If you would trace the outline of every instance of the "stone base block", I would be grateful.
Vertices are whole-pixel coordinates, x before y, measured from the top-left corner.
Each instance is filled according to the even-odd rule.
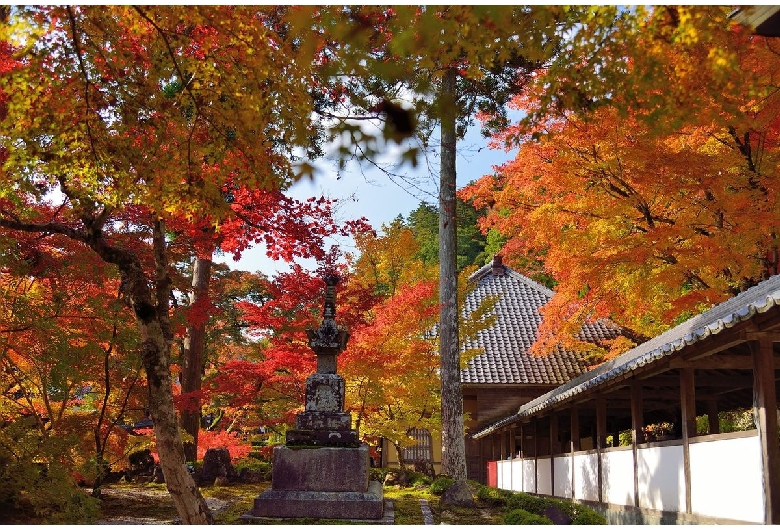
[[[305,517],[331,519],[381,519],[383,515],[383,498],[382,485],[376,481],[371,481],[366,492],[279,491],[272,488],[263,492],[255,499],[254,506],[248,515],[255,517],[273,517],[290,518]]]
[[[360,444],[356,430],[308,430],[294,429],[296,430],[288,430],[286,434],[286,444],[289,446],[316,446],[345,448],[357,448]]]
[[[350,413],[335,412],[307,411],[297,415],[296,420],[296,428],[299,430],[319,430],[342,431],[351,431],[352,419]]]
[[[283,491],[344,492],[366,493],[369,483],[369,461],[368,446],[364,444],[356,448],[322,447],[293,448],[285,446],[274,446],[273,457],[272,489]]]

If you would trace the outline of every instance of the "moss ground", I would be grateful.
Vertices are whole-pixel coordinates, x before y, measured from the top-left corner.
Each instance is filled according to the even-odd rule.
[[[393,502],[396,525],[424,525],[420,499],[426,500],[433,515],[434,524],[483,525],[502,525],[506,506],[487,499],[481,499],[475,495],[476,508],[463,508],[441,505],[439,496],[431,493],[425,485],[404,487],[392,486],[383,488],[385,497]],[[109,524],[127,523],[146,524],[170,524],[177,516],[164,486],[153,484],[133,484],[129,485],[113,485],[106,488],[106,498],[101,504],[102,511],[101,522]],[[303,518],[287,519],[242,520],[241,516],[250,510],[257,495],[271,485],[267,482],[256,484],[236,484],[220,487],[205,487],[200,490],[213,509],[216,524],[226,525],[243,524],[274,525],[310,525],[349,524],[349,521]]]

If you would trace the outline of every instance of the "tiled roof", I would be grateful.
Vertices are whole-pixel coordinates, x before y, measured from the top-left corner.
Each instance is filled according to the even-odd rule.
[[[539,413],[549,408],[572,399],[579,394],[592,391],[617,379],[630,376],[633,371],[650,363],[659,361],[684,348],[750,319],[758,315],[780,307],[780,275],[776,275],[703,313],[696,316],[615,358],[539,397],[522,406],[517,413],[498,422],[474,434],[473,438],[480,438],[507,424]]]
[[[480,302],[489,296],[500,296],[494,310],[496,320],[493,326],[479,332],[477,338],[463,345],[462,349],[483,348],[484,352],[469,361],[466,368],[461,371],[462,384],[525,384],[560,385],[586,371],[586,365],[577,354],[560,349],[546,357],[535,357],[527,353],[537,337],[537,329],[541,322],[540,308],[552,298],[553,291],[504,265],[500,265],[503,274],[493,274],[493,264],[488,264],[473,274],[470,279],[478,285],[466,296],[465,309],[467,313],[476,309]],[[602,321],[584,326],[581,336],[584,340],[595,341],[614,337],[619,333],[619,329]]]

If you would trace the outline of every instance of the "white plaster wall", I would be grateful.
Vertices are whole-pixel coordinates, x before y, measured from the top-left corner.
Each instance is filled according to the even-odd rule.
[[[504,470],[505,466],[508,467],[509,462],[501,460],[496,461],[497,471],[496,470],[497,478],[497,482],[496,487],[503,489],[505,488],[505,480],[504,478],[505,474]]]
[[[536,477],[534,462],[534,459],[527,459],[523,461],[523,482],[522,491],[528,493],[532,493],[535,491]]]
[[[604,491],[603,496],[604,502],[633,506],[634,500],[633,453],[629,447],[623,450],[615,450],[604,452],[602,456],[602,469],[603,475],[602,479]]]
[[[572,493],[572,460],[570,456],[566,455],[565,456],[555,457],[554,460],[554,471],[555,475],[554,482],[554,495],[558,497],[570,498]]]
[[[637,454],[638,462],[637,466],[638,476],[638,494],[640,507],[664,511],[685,512],[685,482],[682,444],[672,446],[639,448]]]
[[[511,491],[522,491],[523,479],[523,459],[516,459],[511,461]]]
[[[504,460],[499,462],[498,472],[499,476],[498,483],[499,481],[499,488],[504,489],[511,490],[512,482],[512,460]]]
[[[537,475],[538,493],[541,494],[552,495],[550,467],[550,458],[539,458],[537,462]]]
[[[578,499],[596,501],[598,501],[598,453],[587,453],[585,454],[575,454],[573,463],[574,467],[574,497]]]
[[[691,484],[692,512],[696,514],[760,523],[764,522],[763,486],[760,442],[756,432],[756,436],[694,443],[690,445]]]

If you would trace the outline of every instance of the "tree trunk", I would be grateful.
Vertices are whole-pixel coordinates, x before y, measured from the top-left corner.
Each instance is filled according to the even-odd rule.
[[[149,410],[154,426],[157,449],[167,488],[183,524],[212,524],[213,518],[185,463],[183,446],[174,407],[170,366],[171,337],[167,303],[170,286],[167,269],[164,228],[159,220],[154,227],[154,238],[156,273],[156,302],[154,299],[140,262],[136,256],[126,250],[109,245],[99,234],[89,239],[89,244],[105,261],[117,265],[122,277],[123,293],[133,309],[140,333],[142,361],[147,377],[149,393]]]
[[[192,284],[192,290],[190,294],[190,309],[194,311],[194,318],[190,318],[183,347],[182,359],[181,385],[183,394],[197,391],[201,389],[205,344],[205,334],[207,320],[203,310],[208,302],[208,292],[211,275],[211,260],[200,257],[196,257],[193,263]],[[195,462],[197,458],[198,435],[201,421],[200,398],[188,402],[186,409],[181,411],[181,428],[192,437],[193,441],[184,443],[185,462]]]
[[[153,225],[153,239],[155,263],[155,297],[153,294],[139,258],[127,249],[109,244],[103,237],[102,228],[112,210],[106,208],[94,218],[83,216],[84,229],[76,230],[58,223],[36,224],[0,219],[0,226],[28,232],[57,233],[86,244],[106,262],[116,265],[122,278],[121,292],[133,310],[140,334],[142,360],[147,376],[149,392],[149,409],[154,425],[157,448],[167,487],[183,524],[213,524],[213,518],[185,463],[183,445],[179,430],[174,406],[170,365],[171,335],[168,300],[170,292],[164,224],[159,218]]]
[[[441,167],[440,171],[439,274],[440,321],[439,325],[441,381],[442,437],[442,466],[444,474],[465,485],[466,473],[463,408],[460,374],[460,358],[458,338],[457,269],[456,223],[456,96],[455,91],[456,71],[450,67],[445,72],[442,82],[440,98],[441,112]],[[473,497],[464,494],[451,503],[459,505],[473,505]],[[466,487],[457,490],[468,492]]]

